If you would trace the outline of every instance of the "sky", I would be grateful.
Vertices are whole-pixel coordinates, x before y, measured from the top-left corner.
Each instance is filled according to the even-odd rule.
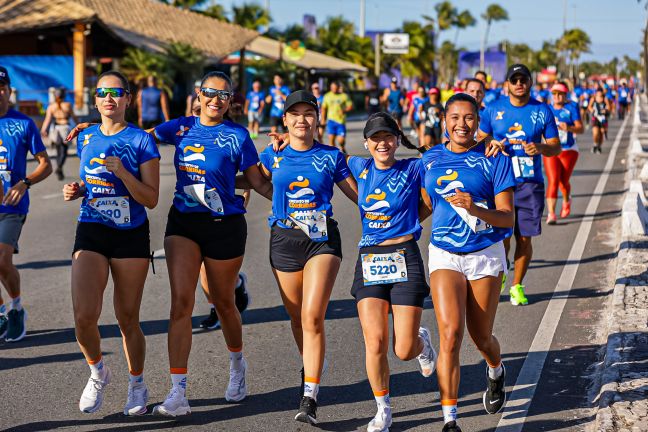
[[[490,45],[505,39],[518,43],[524,42],[534,48],[539,48],[543,40],[556,39],[563,33],[563,19],[566,1],[566,29],[577,27],[588,33],[592,42],[590,54],[584,54],[580,60],[608,61],[615,56],[628,55],[633,58],[638,58],[641,47],[642,32],[648,13],[644,6],[648,1],[626,0],[542,0],[538,1],[520,0],[454,0],[453,4],[460,10],[468,9],[478,21],[476,25],[459,33],[457,44],[469,50],[479,50],[486,23],[479,17],[489,3],[498,3],[508,11],[510,20],[492,24],[488,40]],[[302,24],[303,14],[315,15],[318,24],[324,23],[328,16],[342,15],[359,27],[360,15],[360,0],[256,0],[261,6],[268,4],[273,21],[272,25],[281,28],[294,23]],[[435,16],[434,6],[440,0],[366,0],[366,30],[393,31],[405,20],[423,21],[421,15]],[[229,11],[232,5],[238,5],[255,0],[211,0],[222,5]],[[442,35],[442,39],[455,40],[455,30],[449,30]]]

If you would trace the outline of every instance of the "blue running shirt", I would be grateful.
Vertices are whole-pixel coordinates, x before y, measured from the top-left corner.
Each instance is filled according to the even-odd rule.
[[[423,106],[428,103],[429,103],[429,99],[430,98],[426,97],[421,98],[421,97],[417,95],[412,98],[412,103],[414,107],[413,116],[414,120],[418,122],[424,120],[424,118],[420,118],[425,115],[424,111],[419,111],[419,107]]]
[[[174,164],[176,168],[176,187],[173,204],[182,213],[209,212],[215,216],[245,214],[244,198],[235,194],[235,175],[257,164],[259,160],[257,152],[246,128],[227,120],[216,126],[205,126],[200,123],[199,117],[179,117],[155,128],[155,135],[161,141],[175,145]]]
[[[161,158],[158,149],[152,136],[139,128],[129,124],[126,128],[114,135],[108,137],[102,133],[99,125],[94,125],[84,130],[79,136],[77,143],[77,151],[80,161],[80,177],[86,186],[86,192],[80,208],[78,222],[87,222],[100,223],[117,229],[128,229],[140,226],[146,219],[146,211],[143,205],[135,200],[121,180],[105,168],[105,159],[110,156],[116,156],[120,158],[125,169],[141,181],[140,165],[154,158]]]
[[[472,252],[484,249],[512,235],[512,229],[493,227],[474,216],[469,215],[465,209],[454,207],[445,199],[456,194],[455,188],[470,194],[474,203],[482,208],[495,209],[495,196],[516,184],[512,171],[510,158],[500,154],[488,158],[484,155],[485,146],[483,143],[464,153],[454,153],[447,149],[445,145],[437,145],[422,155],[422,163],[425,170],[424,179],[424,186],[431,200],[433,210],[430,242],[437,247],[450,252]]]
[[[552,106],[550,106],[555,118],[556,124],[561,123],[565,123],[569,126],[573,126],[576,121],[581,121],[580,112],[577,104],[570,102],[565,104],[562,109],[557,109]],[[573,150],[578,151],[578,148],[576,144],[576,139],[573,133],[559,129],[558,128],[559,139],[563,150]]]
[[[40,132],[33,121],[27,116],[10,108],[7,113],[0,119],[0,176],[5,194],[13,186],[26,177],[27,161],[27,151],[34,155],[46,150],[41,139]],[[0,213],[28,214],[29,205],[29,191],[25,191],[24,195],[16,206],[0,205]]]
[[[322,214],[329,218],[333,216],[331,201],[333,194],[334,185],[344,180],[351,174],[343,154],[336,148],[315,142],[310,150],[298,151],[289,146],[282,151],[276,153],[271,147],[267,147],[260,155],[260,159],[263,166],[272,173],[273,192],[272,213],[268,218],[269,226],[277,225],[284,228],[291,228],[283,221],[294,218],[300,221],[309,214]]]
[[[359,243],[359,247],[373,246],[381,243],[386,240],[406,235],[413,234],[416,241],[420,238],[421,228],[419,221],[419,201],[423,175],[421,161],[417,158],[412,158],[397,160],[391,168],[384,170],[376,168],[373,158],[365,158],[353,156],[348,159],[349,168],[358,182],[358,201],[362,225],[362,237]]]
[[[255,112],[259,111],[260,103],[264,100],[265,96],[264,92],[262,91],[257,92],[253,91],[249,91],[246,98],[249,102],[248,111]]]
[[[553,114],[549,106],[531,98],[525,106],[517,107],[512,105],[509,98],[501,98],[492,104],[487,106],[482,114],[479,129],[483,132],[493,136],[496,140],[500,141],[506,138],[505,147],[506,152],[511,156],[514,173],[517,182],[544,183],[541,155],[529,156],[525,152],[522,144],[531,143],[540,143],[543,137],[547,139],[558,138],[558,131]]]
[[[270,113],[270,117],[282,117],[285,103],[285,98],[290,94],[290,90],[286,85],[279,87],[273,85],[269,90],[269,93],[272,97],[272,103]],[[280,93],[283,93],[283,98],[282,96]]]

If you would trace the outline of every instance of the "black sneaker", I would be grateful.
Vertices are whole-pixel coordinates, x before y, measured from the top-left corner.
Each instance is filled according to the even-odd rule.
[[[445,424],[442,430],[442,432],[461,432],[461,428],[457,425],[456,421],[453,420]]]
[[[1,313],[0,318],[0,339],[4,338],[7,332],[8,326],[8,319],[6,315]],[[302,384],[303,382],[303,376],[304,378],[303,372],[303,368],[302,371]]]
[[[301,371],[301,384],[299,394],[300,399],[303,398],[304,394],[305,375],[304,369],[302,366]]]
[[[503,362],[502,364],[502,375],[496,379],[491,379],[488,375],[488,367],[487,370],[487,388],[483,395],[483,404],[487,413],[492,414],[498,413],[502,408],[506,400],[505,381],[506,372]]]
[[[299,410],[295,417],[295,420],[305,423],[308,423],[312,425],[317,424],[316,412],[317,408],[317,402],[312,398],[306,396],[302,397]]]
[[[237,308],[240,313],[244,312],[248,307],[250,302],[250,297],[247,291],[247,277],[245,273],[239,272],[239,277],[241,281],[241,285],[235,289],[235,303]]]
[[[200,323],[200,328],[212,330],[212,329],[216,329],[220,328],[220,324],[215,308],[211,308],[210,311],[210,315]]]
[[[25,337],[26,333],[26,327],[27,315],[26,311],[23,307],[20,311],[14,309],[8,312],[8,321],[7,332],[5,336],[5,342],[16,342],[21,340]]]

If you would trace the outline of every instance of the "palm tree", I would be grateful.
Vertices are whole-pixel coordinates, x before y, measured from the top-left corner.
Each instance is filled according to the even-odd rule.
[[[221,21],[229,22],[227,16],[226,11],[224,6],[220,4],[214,4],[201,11],[195,11],[200,12],[208,16]]]
[[[246,3],[240,6],[233,6],[233,18],[232,22],[242,27],[258,31],[259,27],[264,26],[268,26],[272,20],[268,10],[257,4],[250,4]],[[245,48],[243,47],[240,51],[239,60],[238,91],[245,95]]]
[[[590,52],[590,47],[591,41],[588,35],[581,29],[576,28],[574,29],[566,30],[562,36],[557,42],[557,47],[562,51],[568,54],[570,62],[570,76],[572,80],[575,76],[575,69],[574,67],[581,55],[584,53]]]
[[[205,4],[209,0],[159,0],[164,3],[169,4],[175,7],[181,8],[187,10],[191,10],[195,8],[199,7]]]
[[[480,53],[480,69],[484,70],[484,61],[485,51],[487,43],[489,31],[491,26],[492,22],[500,21],[509,19],[507,11],[504,8],[497,4],[491,4],[481,16],[486,22],[486,26],[484,35],[482,41]]]
[[[456,15],[452,25],[456,28],[455,36],[454,41],[454,45],[457,45],[458,39],[459,31],[475,25],[476,24],[476,20],[468,10],[465,10],[460,13]]]
[[[399,65],[403,76],[410,77],[420,77],[422,78],[430,73],[430,66],[434,61],[434,49],[433,42],[430,38],[429,35],[432,30],[431,24],[424,25],[415,21],[407,21],[403,23],[402,32],[409,34],[410,40],[409,53],[395,57],[395,65]]]

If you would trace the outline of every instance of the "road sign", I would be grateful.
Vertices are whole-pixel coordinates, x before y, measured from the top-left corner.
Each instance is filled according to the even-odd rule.
[[[409,51],[409,34],[405,33],[386,33],[382,35],[382,49],[383,53],[390,54],[407,54]]]

